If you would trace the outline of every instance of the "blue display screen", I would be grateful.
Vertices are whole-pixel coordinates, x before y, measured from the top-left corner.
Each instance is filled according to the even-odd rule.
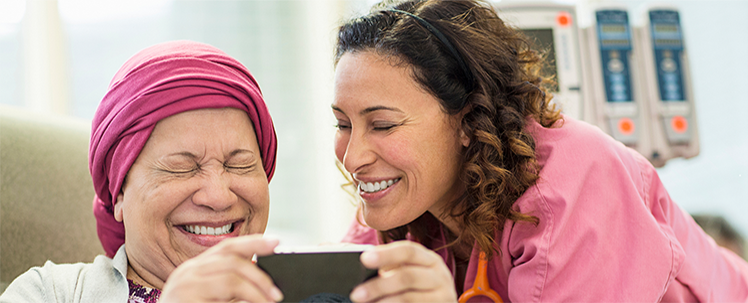
[[[628,21],[628,16],[626,11],[618,10],[601,10],[596,12],[597,30],[606,97],[607,102],[633,102],[631,82],[629,55],[632,50],[630,29]]]
[[[684,49],[679,17],[678,12],[673,10],[654,10],[649,12],[650,22],[650,29],[657,73],[659,91],[661,100],[666,101],[685,101],[686,99],[683,81],[682,66],[682,56]]]

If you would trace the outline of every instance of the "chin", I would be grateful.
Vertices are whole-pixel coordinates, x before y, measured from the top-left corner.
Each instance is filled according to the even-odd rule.
[[[398,227],[403,226],[411,222],[413,220],[407,221],[401,221],[393,222],[390,220],[378,220],[374,218],[364,216],[364,220],[367,226],[379,231],[385,231],[393,229]]]

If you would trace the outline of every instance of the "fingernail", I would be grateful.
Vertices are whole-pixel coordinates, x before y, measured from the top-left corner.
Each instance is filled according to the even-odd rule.
[[[282,293],[277,287],[273,287],[272,289],[271,287],[270,294],[271,298],[276,302],[280,302],[283,298],[283,294]]]
[[[374,265],[377,264],[378,258],[378,256],[376,252],[371,251],[367,251],[362,253],[361,260],[362,262],[370,265]]]
[[[367,293],[365,289],[361,287],[359,287],[355,289],[354,290],[350,295],[350,299],[353,301],[363,301],[366,299]]]

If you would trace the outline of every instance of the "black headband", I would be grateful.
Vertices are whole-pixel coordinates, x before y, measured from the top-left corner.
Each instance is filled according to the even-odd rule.
[[[395,9],[391,9],[387,11],[389,11],[404,14],[409,16],[415,19],[419,23],[426,28],[444,44],[453,56],[457,61],[463,72],[467,80],[468,90],[472,89],[473,83],[473,79],[472,74],[463,59],[459,52],[455,49],[452,43],[435,27],[430,23],[422,18],[411,13],[406,11]]]

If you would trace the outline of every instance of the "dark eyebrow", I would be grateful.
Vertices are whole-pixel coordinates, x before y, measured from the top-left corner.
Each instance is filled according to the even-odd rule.
[[[345,112],[341,109],[334,105],[331,105],[331,108],[335,111],[341,112],[341,113],[345,114]]]
[[[372,106],[361,110],[360,115],[365,115],[372,112],[382,110],[386,110],[398,112],[402,113],[402,111],[397,108],[382,106]],[[334,105],[332,105],[332,109],[336,111],[338,111],[345,114],[342,110]]]

